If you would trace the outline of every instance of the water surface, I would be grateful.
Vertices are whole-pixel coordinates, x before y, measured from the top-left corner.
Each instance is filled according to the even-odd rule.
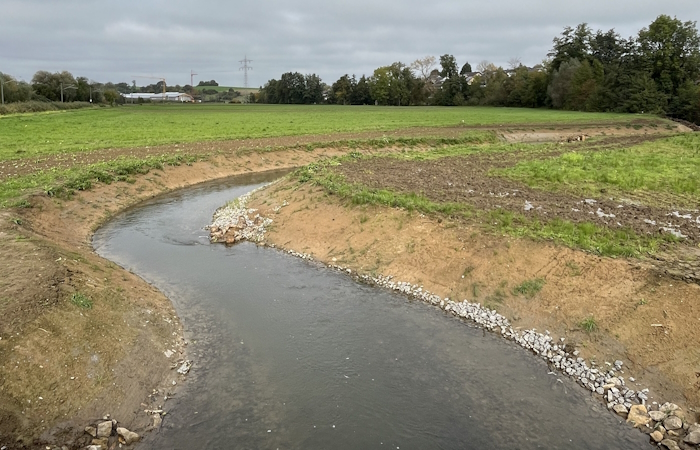
[[[153,199],[116,217],[96,234],[94,244],[99,254],[140,275],[171,298],[185,326],[193,366],[184,389],[164,406],[169,412],[159,433],[148,434],[140,448],[167,449],[530,449],[640,449],[648,445],[644,435],[628,427],[569,379],[549,374],[544,362],[513,344],[449,316],[438,309],[383,290],[364,285],[320,265],[300,260],[280,251],[245,243],[230,247],[209,244],[205,227],[215,209],[229,200],[259,186],[280,174],[261,174],[208,183]]]

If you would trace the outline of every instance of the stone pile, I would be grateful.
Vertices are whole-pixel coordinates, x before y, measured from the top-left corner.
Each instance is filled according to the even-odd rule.
[[[101,420],[93,423],[85,428],[85,432],[91,440],[89,445],[85,447],[88,450],[104,450],[114,448],[119,444],[119,448],[124,445],[128,446],[139,441],[140,437],[137,433],[131,431],[124,427],[119,427],[117,420],[110,419],[108,414]]]
[[[223,242],[227,244],[233,244],[242,240],[246,240],[257,243],[262,241],[267,228],[273,221],[268,218],[264,218],[258,214],[256,209],[248,209],[246,205],[251,195],[256,191],[252,191],[234,200],[216,211],[213,218],[213,223],[207,228],[210,232],[210,242]]]

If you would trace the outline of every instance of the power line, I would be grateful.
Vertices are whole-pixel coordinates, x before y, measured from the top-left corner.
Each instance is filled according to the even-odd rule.
[[[247,60],[247,55],[243,57],[245,59],[238,62],[242,64],[242,67],[238,70],[243,70],[244,72],[244,87],[248,89],[248,71],[254,69],[247,64],[253,61],[251,60]]]

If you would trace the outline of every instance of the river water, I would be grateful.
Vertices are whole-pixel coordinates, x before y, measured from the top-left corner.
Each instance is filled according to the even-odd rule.
[[[345,275],[275,250],[244,243],[231,247],[209,244],[206,227],[216,207],[281,175],[271,172],[208,183],[158,197],[118,215],[95,234],[94,245],[99,254],[136,273],[169,296],[183,322],[193,366],[183,389],[163,406],[169,412],[160,431],[147,434],[140,449],[637,449],[648,446],[646,436],[629,428],[569,379],[550,373],[545,363],[516,345],[446,314],[436,308],[387,291],[360,284]]]

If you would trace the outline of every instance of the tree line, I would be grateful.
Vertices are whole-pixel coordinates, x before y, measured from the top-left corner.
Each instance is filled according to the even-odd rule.
[[[53,73],[41,70],[34,74],[30,82],[18,80],[10,75],[0,72],[0,80],[2,84],[2,91],[5,103],[10,103],[34,101],[51,102],[65,102],[120,103],[123,99],[120,94],[137,93],[161,93],[163,89],[163,80],[143,86],[137,86],[134,80],[131,85],[125,82],[117,83],[102,83],[91,81],[85,77],[75,77],[67,71]],[[201,83],[198,87],[175,85],[171,86],[166,85],[166,92],[184,92],[194,94],[203,87],[219,85],[212,79]],[[236,92],[231,89],[231,93],[223,93],[220,97],[235,97]]]
[[[700,36],[695,22],[685,22],[662,14],[631,38],[622,38],[614,29],[593,31],[585,22],[575,27],[566,27],[561,34],[553,39],[553,46],[543,63],[531,68],[523,66],[518,59],[510,60],[507,70],[483,60],[474,70],[468,62],[460,67],[454,55],[446,54],[437,58],[430,56],[419,59],[408,65],[398,62],[378,68],[369,76],[344,75],[330,85],[324,84],[318,76],[287,72],[277,79],[270,79],[251,100],[261,103],[301,104],[322,103],[349,105],[440,105],[444,106],[473,105],[563,109],[567,110],[665,114],[700,124]]]

